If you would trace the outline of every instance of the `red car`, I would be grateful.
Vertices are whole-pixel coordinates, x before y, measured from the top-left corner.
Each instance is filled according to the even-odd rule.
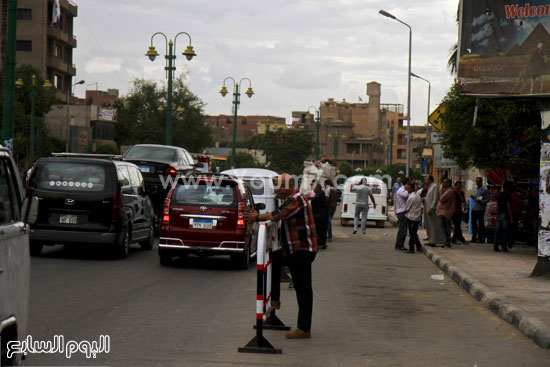
[[[174,256],[185,256],[189,254],[195,254],[200,256],[221,255],[230,255],[231,259],[241,268],[249,268],[250,258],[255,255],[258,223],[246,223],[244,219],[244,212],[254,209],[262,209],[263,204],[254,205],[253,197],[247,185],[242,181],[234,176],[210,174],[201,174],[179,177],[176,184],[172,187],[166,198],[162,214],[161,228],[158,255],[161,265],[169,265]]]

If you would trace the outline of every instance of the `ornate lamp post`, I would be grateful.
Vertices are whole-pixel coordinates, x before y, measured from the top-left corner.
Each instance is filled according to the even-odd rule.
[[[84,84],[86,82],[83,80],[81,80],[71,85],[71,87],[67,86],[67,113],[66,117],[67,123],[66,121],[67,129],[67,130],[66,152],[69,152],[70,144],[69,145],[70,137],[70,115],[69,111],[70,105],[70,97],[73,93],[73,90],[76,85]]]
[[[429,87],[428,90],[428,101],[427,112],[426,131],[426,145],[428,145],[429,139],[429,124],[430,106],[430,102],[431,86],[431,82],[426,79],[419,76],[414,73],[411,72],[411,76],[412,76],[425,81],[427,82]]]
[[[242,78],[238,83],[231,77],[226,77],[223,82],[222,89],[221,87],[220,93],[224,98],[229,92],[225,84],[228,79],[232,81],[234,86],[233,96],[234,96],[233,102],[234,108],[234,119],[233,128],[232,145],[231,164],[231,168],[235,168],[235,156],[236,144],[237,126],[238,106],[240,103],[240,93],[239,86],[242,84],[243,80],[247,80],[249,83],[249,87],[245,93],[250,99],[254,93],[251,86],[251,80],[248,78]]]
[[[409,176],[410,150],[410,143],[411,139],[410,128],[410,118],[411,80],[411,62],[412,40],[412,30],[411,26],[396,17],[390,13],[380,9],[379,13],[384,16],[388,17],[397,21],[409,28],[409,47],[408,70],[408,82],[407,105],[407,138],[406,161],[406,176]]]
[[[344,139],[345,139],[346,136],[343,134],[339,134],[339,132],[337,131],[333,134],[327,134],[330,139],[332,136],[333,140],[334,159],[336,163],[337,161],[339,146],[339,138]]]
[[[30,149],[30,156],[32,162],[35,158],[35,113],[35,106],[37,94],[37,89],[38,87],[36,83],[36,76],[32,75],[31,91],[30,95],[31,101],[31,109],[30,132],[30,137],[29,141]],[[20,77],[14,84],[18,87],[22,87],[25,85]],[[51,88],[52,84],[47,79],[42,86],[45,88]],[[40,140],[40,135],[38,139]]]
[[[176,58],[175,54],[177,37],[182,34],[185,34],[189,39],[189,44],[182,54],[190,61],[196,54],[191,43],[191,36],[185,32],[180,32],[176,34],[173,41],[168,39],[164,33],[160,32],[155,32],[151,38],[151,45],[145,55],[153,62],[159,55],[153,45],[154,36],[160,35],[164,37],[165,41],[166,52],[165,56],[166,62],[165,70],[167,71],[168,86],[167,95],[166,132],[165,145],[172,145],[172,88],[173,74],[176,69],[174,62]]]
[[[320,111],[313,106],[309,106],[308,109],[308,114],[310,110],[312,107],[315,113],[315,117],[316,135],[316,145],[315,156],[318,161],[320,158],[320,125],[321,127],[320,118]]]

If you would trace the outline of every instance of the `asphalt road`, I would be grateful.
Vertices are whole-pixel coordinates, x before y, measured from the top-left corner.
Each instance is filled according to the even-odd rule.
[[[450,279],[435,280],[430,276],[442,273],[424,255],[395,252],[393,245],[396,229],[388,224],[385,229],[369,227],[366,235],[352,235],[350,227],[342,227],[335,221],[335,241],[329,244],[328,250],[319,253],[313,265],[314,289],[314,310],[312,338],[308,340],[286,340],[282,331],[266,331],[265,336],[274,346],[283,350],[283,355],[242,354],[236,351],[254,336],[256,271],[254,265],[247,271],[234,269],[227,258],[189,258],[170,267],[160,267],[155,250],[143,252],[136,247],[127,260],[112,260],[97,249],[70,251],[62,247],[47,248],[41,258],[33,258],[29,333],[36,340],[53,340],[54,335],[63,335],[65,341],[99,341],[100,334],[110,337],[110,351],[88,360],[81,352],[68,359],[59,353],[30,355],[22,366],[358,366],[478,366],[550,366],[550,351],[541,349],[512,326],[503,321],[466,293]],[[282,285],[282,307],[278,314],[285,323],[295,327],[297,308],[294,290]]]

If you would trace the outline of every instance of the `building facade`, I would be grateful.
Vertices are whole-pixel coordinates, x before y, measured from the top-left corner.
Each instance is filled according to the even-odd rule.
[[[278,129],[284,126],[286,127],[286,119],[282,117],[258,115],[240,116],[237,116],[237,128],[236,141],[243,141],[254,135],[265,133],[267,129]],[[205,123],[209,124],[212,128],[214,138],[218,146],[222,143],[228,143],[232,142],[234,117],[233,115],[215,115],[211,116],[205,116]]]
[[[78,45],[73,33],[73,20],[78,14],[77,5],[68,0],[18,0],[17,5],[16,56],[17,65],[30,65],[39,70],[44,78],[49,80],[58,91],[57,97],[63,100],[67,99],[67,94],[71,86],[72,77],[76,75],[76,69],[73,63],[73,49]],[[7,28],[5,22],[2,18],[0,27],[2,35],[1,59],[5,60]],[[59,14],[54,10],[58,7],[54,4],[59,4]],[[2,64],[2,71],[6,66]]]

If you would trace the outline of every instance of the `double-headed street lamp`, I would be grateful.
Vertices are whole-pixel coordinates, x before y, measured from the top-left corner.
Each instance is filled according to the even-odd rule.
[[[165,141],[166,145],[172,145],[172,85],[173,73],[176,69],[174,62],[176,58],[174,52],[176,48],[176,43],[178,35],[185,34],[189,39],[189,43],[183,54],[189,61],[196,55],[191,44],[191,36],[185,32],[180,32],[176,34],[173,41],[168,39],[164,33],[160,32],[155,32],[151,38],[151,45],[145,55],[148,56],[151,61],[154,61],[159,55],[153,45],[153,40],[156,35],[162,35],[165,39],[166,52],[165,56],[166,62],[165,70],[167,71],[168,86],[167,95],[166,131]]]
[[[30,157],[32,162],[34,162],[35,156],[35,108],[37,93],[37,89],[38,87],[36,83],[36,76],[32,75],[31,91],[30,95],[31,101],[31,108],[30,131],[30,137],[29,141],[30,149]],[[20,78],[14,83],[18,87],[23,87],[25,82]],[[42,86],[45,88],[51,88],[52,84],[47,79]],[[40,140],[40,135],[37,139]]]
[[[69,152],[69,147],[70,147],[69,143],[70,139],[70,116],[69,111],[70,101],[70,97],[73,93],[73,90],[76,85],[84,84],[86,80],[81,80],[71,85],[71,87],[68,86],[67,91],[67,112],[66,117],[67,133],[66,148],[66,152]]]
[[[234,89],[233,93],[234,99],[233,98],[234,110],[234,119],[233,128],[232,145],[231,164],[231,168],[235,168],[235,156],[236,144],[237,126],[238,106],[240,103],[240,95],[239,85],[242,85],[243,80],[247,80],[249,83],[249,87],[245,93],[250,99],[254,93],[251,86],[251,80],[248,78],[242,78],[238,83],[231,77],[226,77],[223,82],[223,85],[220,91],[221,97],[225,97],[229,92],[225,84],[228,79],[232,81],[234,85]]]
[[[427,82],[429,87],[428,90],[428,103],[427,112],[426,131],[426,145],[428,145],[429,141],[429,126],[430,106],[430,102],[431,86],[431,82],[426,79],[417,75],[417,74],[411,72],[411,76],[412,76],[425,81]]]
[[[316,149],[315,154],[316,160],[320,160],[320,124],[321,126],[320,119],[320,111],[316,108],[313,106],[309,106],[308,109],[308,114],[311,108],[315,111],[315,115],[316,135]]]
[[[410,116],[411,82],[411,62],[412,40],[412,30],[411,26],[396,17],[390,13],[380,9],[379,13],[384,16],[388,17],[397,21],[409,28],[409,47],[408,70],[408,82],[407,105],[407,138],[406,161],[406,176],[409,176],[410,150],[411,133],[410,132]]]

